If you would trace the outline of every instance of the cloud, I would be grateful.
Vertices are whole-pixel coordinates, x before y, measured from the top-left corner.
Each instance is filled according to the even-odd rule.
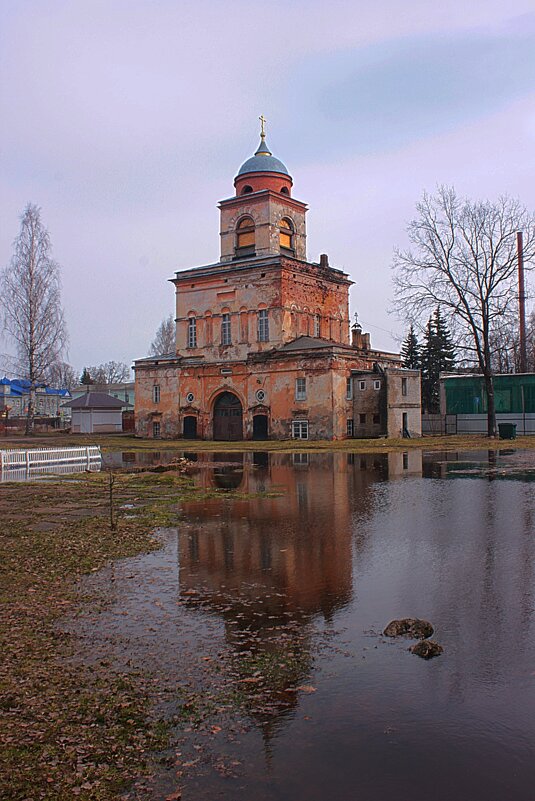
[[[381,152],[455,128],[494,112],[531,91],[535,82],[535,15],[525,19],[522,31],[500,36],[487,34],[437,35],[405,39],[395,42],[383,42],[366,47],[305,59],[294,76],[290,92],[293,102],[300,96],[301,114],[311,121],[315,136],[302,139],[300,150],[304,157],[320,158],[337,154]]]

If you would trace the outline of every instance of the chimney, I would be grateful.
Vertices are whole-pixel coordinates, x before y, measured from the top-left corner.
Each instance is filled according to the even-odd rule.
[[[326,254],[320,254],[320,267],[324,269],[328,269],[329,267],[328,255]]]
[[[352,347],[365,351],[370,350],[370,333],[363,333],[361,327],[358,325],[353,325],[351,331],[351,343]]]

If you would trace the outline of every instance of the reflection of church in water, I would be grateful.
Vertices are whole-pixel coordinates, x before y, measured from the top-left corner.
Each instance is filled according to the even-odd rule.
[[[209,456],[218,460],[212,469],[199,465],[198,482],[206,489],[234,489],[249,497],[204,501],[189,501],[184,507],[189,526],[181,532],[179,546],[180,590],[190,605],[220,616],[224,621],[226,638],[243,670],[242,681],[269,664],[273,686],[270,690],[271,702],[282,715],[296,704],[296,694],[291,690],[310,680],[313,658],[312,631],[332,628],[335,614],[352,601],[353,514],[362,513],[370,503],[372,486],[388,476],[388,455],[323,454],[227,453]],[[270,493],[256,498],[254,493]]]

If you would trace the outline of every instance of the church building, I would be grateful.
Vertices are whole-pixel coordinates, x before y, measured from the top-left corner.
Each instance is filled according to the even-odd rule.
[[[224,440],[261,439],[339,439],[354,435],[353,373],[401,366],[398,355],[372,350],[368,336],[355,324],[350,332],[349,289],[352,283],[344,271],[330,266],[327,255],[321,255],[318,263],[306,260],[306,204],[293,196],[293,180],[284,164],[270,153],[262,124],[261,142],[255,154],[242,165],[234,181],[235,195],[220,202],[220,258],[217,263],[179,271],[172,280],[176,291],[176,345],[174,353],[136,360],[134,368],[136,376],[135,401],[136,431],[140,436],[155,438],[194,438]]]

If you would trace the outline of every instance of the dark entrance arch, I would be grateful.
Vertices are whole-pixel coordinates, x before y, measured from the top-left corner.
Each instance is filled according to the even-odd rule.
[[[214,407],[214,414],[213,418],[214,430],[214,440],[234,441],[243,439],[243,413],[241,403],[237,396],[229,392],[223,392],[216,400]]]
[[[185,415],[183,422],[183,434],[184,438],[189,439],[193,439],[197,437],[197,420],[196,416],[192,415]]]
[[[257,414],[253,416],[253,440],[268,440],[268,418],[266,414]]]

